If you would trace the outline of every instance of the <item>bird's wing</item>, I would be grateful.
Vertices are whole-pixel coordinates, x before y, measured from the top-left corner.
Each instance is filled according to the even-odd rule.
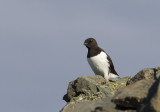
[[[108,59],[110,65],[110,69],[109,70],[111,71],[109,72],[119,76],[115,70],[114,67],[113,63],[109,55],[107,55],[107,59]]]
[[[103,52],[105,52],[107,56],[107,60],[109,61],[110,66],[109,67],[110,73],[112,73],[118,76],[119,76],[114,68],[113,62],[112,61],[110,57],[104,50],[100,48]]]

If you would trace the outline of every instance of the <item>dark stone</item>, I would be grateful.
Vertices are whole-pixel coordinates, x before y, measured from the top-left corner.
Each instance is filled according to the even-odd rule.
[[[127,85],[132,84],[140,80],[145,79],[152,79],[156,80],[160,75],[159,71],[160,73],[160,67],[155,67],[157,68],[146,68],[137,73],[134,77],[129,80],[128,79]]]
[[[116,105],[127,108],[136,109],[136,108],[141,106],[142,105],[145,98],[147,97],[148,91],[154,81],[154,80],[151,79],[149,80],[144,79],[144,80],[137,81],[137,82],[127,86],[118,91],[116,95],[114,96],[112,100]]]
[[[149,93],[146,100],[145,101],[144,106],[142,106],[142,109],[141,107],[140,112],[160,112],[160,76],[156,81],[151,87],[149,90]]]

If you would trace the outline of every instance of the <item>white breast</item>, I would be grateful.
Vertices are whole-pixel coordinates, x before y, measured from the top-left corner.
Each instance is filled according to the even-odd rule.
[[[98,55],[90,58],[87,58],[88,62],[90,65],[95,74],[96,75],[100,75],[108,79],[107,77],[110,77],[108,76],[109,72],[109,62],[108,62],[106,53],[102,52]]]

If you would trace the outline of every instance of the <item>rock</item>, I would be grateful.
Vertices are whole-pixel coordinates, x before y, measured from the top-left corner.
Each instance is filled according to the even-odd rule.
[[[72,112],[73,111],[76,104],[75,102],[70,102],[59,112]]]
[[[66,102],[72,101],[93,100],[94,100],[113,96],[114,94],[117,90],[118,89],[123,87],[126,86],[126,82],[132,77],[126,77],[113,82],[107,81],[101,76],[97,75],[95,76],[84,76],[80,77],[77,79],[69,83],[69,84],[66,96],[65,94],[63,98]]]
[[[123,88],[117,92],[117,94],[113,97],[112,101],[116,104],[121,107],[131,108],[135,109],[143,104],[144,99],[147,97],[148,91],[154,81],[153,79],[144,79],[139,81],[138,81],[135,83],[129,85]]]
[[[92,112],[124,112],[120,110],[118,110],[115,108],[115,104],[111,102],[111,99],[114,95],[116,91],[120,88],[124,87],[129,79],[131,79],[131,77],[125,77],[115,81],[109,82],[111,81],[106,81],[103,77],[96,75],[98,76],[84,76],[80,77],[73,81],[69,83],[67,93],[63,98],[68,104],[60,111],[62,112]],[[135,112],[134,110],[133,112]],[[80,111],[79,110],[80,108]]]
[[[106,81],[103,77],[99,76],[82,76],[75,80],[69,83],[69,84],[68,88],[67,93],[63,98],[66,102],[74,100],[75,101],[80,101],[85,99],[87,100],[91,99],[90,100],[95,98],[96,97],[103,97],[105,96],[104,93],[109,96],[111,95],[110,91],[108,90],[103,89],[104,85],[105,83],[106,85]],[[103,90],[103,95],[102,93]],[[100,88],[101,85],[101,89]],[[99,91],[101,90],[101,92]]]
[[[95,102],[91,101],[79,102],[70,103],[66,106],[64,108],[61,112],[93,112],[96,108],[97,110],[101,108],[103,110],[107,110],[107,112],[115,112],[114,106],[115,108],[115,106],[116,105],[110,102],[110,98],[102,98],[100,101],[100,99],[98,100],[93,101]]]
[[[142,109],[141,107],[140,112],[160,112],[160,76],[156,81],[151,87],[149,90],[149,93],[146,100],[145,101],[144,106],[142,106]]]
[[[93,101],[77,102],[71,102],[64,107],[61,111],[62,112],[125,112],[122,110],[118,110],[115,108],[116,106],[115,104],[111,102],[111,98],[109,96],[108,98],[104,98],[97,100]],[[124,111],[127,112],[136,112],[136,110],[127,110],[129,111]]]
[[[127,77],[119,79],[115,81],[107,81],[102,77],[97,75],[95,76],[84,76],[80,77],[73,81],[69,83],[68,90],[67,88],[67,93],[63,98],[67,103],[67,105],[60,111],[63,112],[136,112],[136,110],[142,112],[159,112],[160,98],[159,93],[160,95],[160,88],[159,84],[160,82],[154,83],[160,76],[160,67],[155,67],[157,68],[150,68],[144,69],[142,70],[133,77]],[[152,86],[153,83],[153,86],[151,90],[150,87]],[[145,105],[144,103],[145,100]],[[146,110],[151,110],[149,111]]]
[[[155,67],[157,68],[146,68],[137,73],[136,75],[127,82],[127,85],[132,84],[140,80],[145,79],[152,79],[156,80],[160,75],[160,67]]]

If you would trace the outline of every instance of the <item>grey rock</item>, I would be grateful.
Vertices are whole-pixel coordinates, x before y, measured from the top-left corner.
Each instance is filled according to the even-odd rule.
[[[146,100],[145,101],[144,106],[142,106],[142,109],[141,107],[140,112],[160,112],[160,76],[156,81],[151,87],[149,90],[149,93]]]
[[[115,108],[115,104],[111,102],[111,98],[103,98],[98,100],[97,100],[93,102],[93,101],[77,102],[71,102],[64,107],[61,111],[62,112],[136,112],[136,110],[128,110],[122,111],[124,110],[118,110]]]
[[[93,101],[78,102],[71,102],[65,106],[63,110],[60,112],[90,112],[95,111],[93,110],[100,108],[98,109],[106,110],[106,108],[108,112],[114,112],[114,110],[115,104],[114,104],[110,102],[110,98],[102,98],[101,100],[97,100],[93,102]]]
[[[67,93],[63,98],[66,102],[71,101],[80,101],[85,99],[86,100],[92,99],[91,100],[97,97],[104,97],[106,94],[106,96],[110,96],[112,95],[109,89],[102,89],[105,88],[106,81],[103,77],[99,76],[82,76],[71,82],[69,84],[68,88]]]
[[[144,110],[149,108],[147,107],[151,107],[153,111],[153,105],[155,105],[156,106],[154,102],[158,102],[156,99],[159,99],[158,93],[159,95],[160,93],[155,90],[150,90],[148,94],[152,94],[150,92],[156,92],[155,94],[149,95],[151,100],[147,100],[146,99],[149,89],[155,81],[160,75],[160,67],[155,67],[157,68],[150,68],[144,69],[142,70],[133,77],[126,77],[119,79],[115,81],[107,81],[102,77],[97,75],[95,76],[84,76],[80,77],[73,81],[69,83],[68,90],[67,88],[67,93],[63,98],[67,103],[67,105],[60,111],[63,112],[133,112],[140,111],[138,110],[143,104],[143,106],[140,110]],[[144,103],[145,100],[148,102],[150,101],[150,103],[145,103],[145,106]],[[157,107],[155,108],[157,109],[160,104],[158,103]],[[159,86],[154,87],[154,88],[159,88]],[[146,111],[141,111],[144,112],[148,112]]]
[[[154,81],[153,79],[144,79],[139,81],[138,81],[135,83],[129,85],[123,88],[117,92],[117,94],[113,97],[112,101],[119,106],[129,108],[133,108],[135,109],[143,104],[144,99],[147,97],[148,91]]]
[[[156,80],[160,75],[160,67],[155,67],[157,68],[146,68],[137,73],[136,75],[127,82],[127,85],[132,84],[140,80],[145,79],[152,79]]]
[[[128,77],[122,78],[116,81],[110,82],[111,81],[107,81],[101,76],[97,75],[95,76],[84,76],[80,77],[77,79],[69,83],[69,84],[66,96],[65,94],[63,98],[66,102],[73,101],[78,101],[91,100],[95,100],[107,97],[109,97],[113,96],[118,89],[123,87],[126,86],[126,82],[132,77]]]
[[[74,108],[76,104],[76,102],[70,102],[65,106],[64,106],[62,110],[59,112],[73,112]]]
[[[156,74],[156,78],[157,80],[160,76],[160,68],[159,70],[157,70]]]

